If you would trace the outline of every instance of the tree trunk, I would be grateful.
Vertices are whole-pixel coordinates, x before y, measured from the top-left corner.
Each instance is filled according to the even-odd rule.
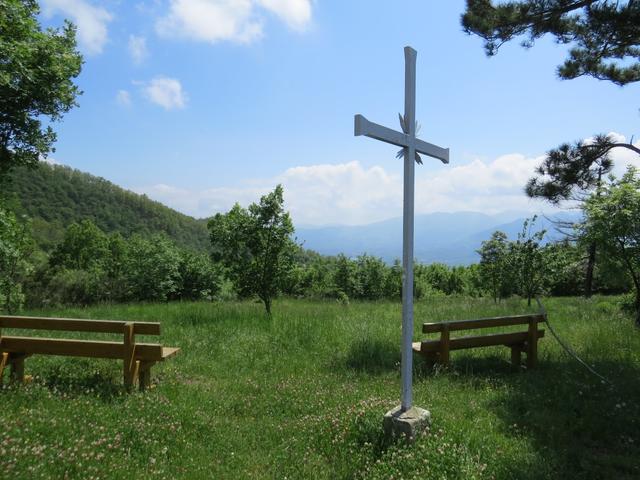
[[[267,315],[271,316],[271,299],[268,297],[264,297],[263,299],[262,297],[263,303],[264,303]]]
[[[593,242],[589,245],[588,252],[588,259],[585,278],[584,297],[589,299],[592,295],[593,285],[593,276],[596,259],[596,250],[597,250],[595,242]]]

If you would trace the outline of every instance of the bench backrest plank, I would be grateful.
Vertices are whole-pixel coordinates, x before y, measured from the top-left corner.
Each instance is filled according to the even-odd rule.
[[[125,345],[119,342],[78,340],[7,336],[3,336],[0,340],[0,351],[29,354],[47,354],[51,355],[122,359],[125,353]],[[157,344],[135,343],[133,356],[135,360],[153,361],[162,361],[162,346]]]
[[[160,335],[160,323],[150,322],[132,322],[105,320],[94,320],[40,317],[0,316],[0,328],[27,329],[44,330],[89,332],[102,333],[123,333],[126,323],[133,323],[134,334],[147,335]]]
[[[478,329],[483,328],[528,324],[532,321],[537,323],[546,321],[544,314],[527,314],[523,315],[500,317],[494,317],[471,320],[448,321],[435,323],[424,323],[422,329],[423,333],[433,333],[442,332],[445,328],[449,331]]]
[[[508,346],[526,342],[529,338],[529,332],[512,332],[514,333],[496,334],[491,334],[479,336],[463,337],[451,339],[448,345],[448,349],[453,350],[466,349],[478,347],[502,345]],[[423,341],[420,348],[421,352],[441,352],[442,349],[441,342],[437,341]],[[544,330],[536,330],[537,338],[544,338]]]

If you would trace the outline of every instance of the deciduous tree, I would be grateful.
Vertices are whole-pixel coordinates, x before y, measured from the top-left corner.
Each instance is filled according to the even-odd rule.
[[[75,27],[67,21],[63,28],[42,30],[37,17],[39,10],[36,0],[0,0],[0,177],[16,165],[35,165],[41,157],[46,157],[52,150],[57,136],[50,124],[61,119],[76,103],[76,97],[81,93],[72,80],[79,75],[83,59],[76,49]]]
[[[600,194],[591,196],[587,201],[585,207],[586,221],[583,227],[584,236],[597,241],[608,255],[621,261],[633,283],[635,296],[636,323],[640,328],[640,179],[635,169],[630,167],[625,175],[619,180],[613,180],[601,188]]]
[[[279,184],[274,191],[262,197],[258,203],[253,203],[246,210],[237,204],[226,214],[216,214],[209,222],[208,226],[215,260],[222,262],[240,295],[245,296],[256,295],[264,304],[267,313],[271,314],[272,301],[281,290],[293,266],[293,259],[296,249],[292,236],[294,229],[289,214],[283,208],[283,188]]]
[[[30,267],[28,258],[33,246],[28,224],[26,221],[20,222],[12,212],[0,208],[0,311],[4,310],[11,314],[22,306],[24,295],[22,291],[22,280]]]

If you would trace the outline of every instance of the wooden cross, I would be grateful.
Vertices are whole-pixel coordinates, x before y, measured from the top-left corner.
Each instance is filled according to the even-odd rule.
[[[408,411],[412,405],[412,347],[413,325],[413,279],[414,207],[414,161],[422,164],[420,153],[440,160],[444,163],[449,163],[449,148],[445,149],[416,138],[415,106],[416,86],[416,62],[417,52],[408,46],[404,48],[405,58],[405,113],[400,118],[402,133],[369,121],[360,114],[355,115],[355,136],[362,135],[401,147],[404,160],[403,226],[403,260],[402,313],[402,354],[401,365],[402,387],[402,411]]]

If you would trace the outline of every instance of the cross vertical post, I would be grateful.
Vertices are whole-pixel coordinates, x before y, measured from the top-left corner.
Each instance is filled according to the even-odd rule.
[[[403,205],[403,267],[402,308],[402,342],[401,365],[402,397],[401,406],[403,411],[409,410],[412,405],[412,364],[413,356],[412,347],[413,325],[413,303],[414,277],[413,273],[414,215],[414,193],[415,147],[411,143],[404,148],[404,182]],[[415,119],[416,65],[417,52],[410,47],[405,47],[405,94],[404,123],[409,137],[415,137],[416,124]]]
[[[384,420],[385,430],[402,432],[412,438],[419,425],[427,422],[430,415],[428,411],[412,406],[412,365],[413,361],[412,340],[413,335],[414,237],[414,176],[415,162],[422,164],[421,153],[449,164],[449,149],[440,147],[416,138],[415,104],[416,100],[416,62],[417,52],[409,46],[404,48],[405,58],[405,101],[404,116],[400,115],[401,132],[371,122],[358,113],[354,118],[354,132],[356,136],[362,135],[401,147],[398,157],[404,157],[403,224],[403,265],[402,288],[402,355],[401,368],[402,396],[401,405],[386,414]]]

